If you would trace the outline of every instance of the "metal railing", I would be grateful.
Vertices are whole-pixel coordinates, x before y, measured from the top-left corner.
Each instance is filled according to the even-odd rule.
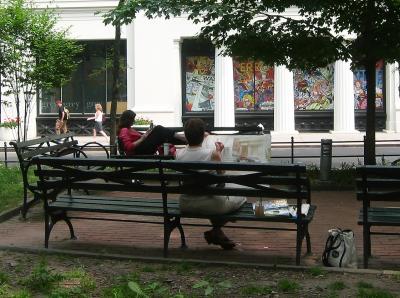
[[[273,145],[287,145],[290,149],[290,155],[281,155],[271,156],[272,159],[283,159],[285,158],[290,159],[291,163],[294,163],[295,159],[319,158],[321,155],[314,155],[310,154],[304,155],[296,155],[295,151],[296,147],[300,148],[305,147],[312,146],[316,148],[320,148],[321,141],[295,141],[293,135],[290,141],[271,142],[271,149]],[[345,144],[351,146],[364,148],[365,140],[365,135],[363,140],[337,141],[332,141],[332,147],[338,146],[341,144]],[[332,158],[364,158],[364,153],[360,154],[332,154]],[[390,143],[396,146],[400,146],[400,140],[376,140],[375,142],[377,146],[382,145],[385,143],[389,144]],[[400,157],[400,149],[399,153],[393,154],[376,154],[376,158],[393,157]]]
[[[319,158],[320,154],[310,154],[304,155],[300,154],[296,154],[296,148],[302,148],[306,147],[311,146],[315,148],[319,148],[322,142],[318,141],[295,141],[293,135],[289,141],[271,142],[271,153],[272,151],[272,146],[286,146],[290,148],[290,155],[279,155],[271,156],[271,159],[289,159],[292,164],[297,159]],[[4,142],[2,148],[3,154],[1,154],[0,161],[4,163],[7,168],[9,164],[18,163],[18,160],[9,160],[9,152],[14,152],[14,147],[7,145],[7,142]],[[332,141],[332,147],[338,146],[341,144],[348,144],[349,146],[354,145],[354,147],[364,147],[365,138],[364,136],[364,140],[338,141]],[[332,154],[332,158],[364,158],[364,153],[360,154]],[[396,146],[400,146],[400,140],[376,140],[376,145],[382,145],[386,143],[388,144],[390,143]],[[400,149],[398,154],[376,154],[376,158],[393,157],[400,157]],[[103,145],[110,151],[116,145]],[[95,148],[98,146],[94,145],[93,146],[89,146],[86,148]]]

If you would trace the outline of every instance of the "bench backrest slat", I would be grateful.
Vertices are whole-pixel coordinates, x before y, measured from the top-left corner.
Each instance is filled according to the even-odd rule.
[[[357,168],[357,172],[359,177],[356,181],[357,189],[357,200],[378,201],[400,201],[400,166],[361,166]]]
[[[39,165],[35,173],[40,179],[38,187],[49,192],[65,189],[71,189],[132,192],[133,197],[135,192],[157,193],[157,197],[163,197],[166,207],[169,194],[208,195],[225,195],[255,197],[297,199],[297,204],[303,200],[309,200],[309,182],[306,176],[306,166],[296,165],[264,164],[260,163],[241,163],[187,162],[168,160],[152,160],[130,159],[123,160],[91,158],[79,159],[59,157],[39,157],[34,157],[32,163]],[[225,174],[217,174],[217,171],[225,171]],[[137,179],[141,179],[141,183],[137,183]]]
[[[30,147],[34,146],[53,141],[62,140],[69,138],[73,138],[74,137],[74,133],[73,132],[69,132],[69,133],[57,135],[46,136],[26,141],[18,142],[10,142],[14,147],[19,149],[22,148]]]
[[[65,148],[72,147],[78,144],[78,140],[74,140],[72,141],[65,142],[58,144],[44,147],[36,148],[31,149],[33,150],[27,151],[22,153],[21,156],[24,160],[32,158],[34,156],[41,155],[49,153]]]

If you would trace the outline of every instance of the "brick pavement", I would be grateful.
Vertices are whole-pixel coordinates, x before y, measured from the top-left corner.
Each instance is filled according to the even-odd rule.
[[[295,265],[295,232],[234,229],[225,229],[226,234],[238,244],[237,249],[232,251],[224,251],[216,246],[208,245],[203,238],[203,233],[208,227],[194,227],[186,226],[184,228],[189,248],[185,250],[179,249],[180,241],[179,234],[176,230],[172,235],[170,243],[170,257],[210,260]],[[100,221],[74,220],[73,224],[79,240],[69,240],[69,233],[66,224],[62,222],[57,223],[51,235],[50,248],[67,250],[130,255],[128,256],[162,257],[163,233],[161,225]],[[351,191],[336,192],[320,191],[313,191],[312,196],[313,204],[317,205],[316,215],[310,227],[313,255],[302,256],[302,264],[312,266],[321,264],[320,257],[324,247],[328,229],[335,227],[348,228],[355,231],[359,261],[361,266],[362,252],[362,232],[361,227],[357,225],[357,214],[361,204],[356,201],[355,193]],[[27,248],[44,248],[44,228],[40,204],[28,213],[28,221],[21,221],[17,216],[0,224],[0,245]],[[372,236],[372,249],[373,257],[370,263],[370,268],[381,269],[400,269],[400,236]],[[185,220],[184,222],[198,221],[200,220]]]

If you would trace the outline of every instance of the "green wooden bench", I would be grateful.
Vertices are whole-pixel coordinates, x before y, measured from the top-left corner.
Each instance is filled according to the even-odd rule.
[[[164,225],[164,256],[167,257],[170,234],[176,227],[180,231],[182,248],[186,246],[184,231],[181,222],[181,218],[213,218],[195,214],[181,214],[178,201],[169,196],[179,194],[208,195],[233,195],[260,198],[280,198],[291,199],[292,203],[298,207],[296,216],[255,216],[252,203],[246,203],[236,212],[216,218],[248,223],[244,225],[226,227],[239,228],[285,230],[296,232],[296,264],[299,264],[303,239],[306,238],[307,252],[311,252],[311,245],[308,227],[313,218],[315,206],[311,206],[307,216],[301,214],[301,203],[306,202],[311,203],[310,198],[309,180],[306,176],[306,167],[301,165],[290,165],[250,163],[185,162],[173,160],[113,159],[82,159],[38,157],[33,160],[37,167],[36,174],[39,178],[38,186],[44,203],[45,217],[45,247],[48,247],[51,230],[58,221],[63,220],[68,224],[72,238],[76,238],[71,219],[81,218],[141,222],[136,216],[131,219],[119,219],[107,217],[107,214],[125,214],[158,217],[162,220],[144,220],[144,222]],[[88,189],[92,195],[82,195],[73,189]],[[274,227],[260,226],[260,222],[267,223],[274,222]],[[224,175],[215,174],[217,169],[226,171]],[[70,211],[84,211],[87,216],[74,212],[70,215]],[[117,196],[111,196],[110,193],[123,192]],[[276,223],[286,224],[281,227],[277,227]],[[259,224],[252,225],[251,221]],[[103,170],[96,170],[99,166]],[[139,180],[143,183],[134,183]]]
[[[62,156],[87,157],[85,150],[93,146],[99,147],[103,149],[107,157],[109,156],[108,150],[102,145],[96,142],[87,143],[83,145],[79,145],[77,140],[74,140],[74,133],[70,132],[65,134],[45,136],[31,140],[18,142],[14,141],[9,143],[14,147],[14,150],[18,158],[20,168],[23,180],[24,192],[23,203],[21,213],[24,219],[29,208],[38,201],[38,191],[36,185],[28,183],[28,173],[31,163],[32,158],[39,155],[46,156],[53,156],[57,157]],[[32,201],[28,202],[28,191],[30,191],[34,196]]]
[[[400,202],[400,166],[361,166],[357,168],[358,177],[357,182],[357,199],[363,202],[359,213],[358,224],[363,226],[363,260],[364,268],[368,268],[368,261],[371,254],[371,235],[399,235],[400,233],[390,232],[371,231],[372,226],[400,226],[400,207],[389,206],[388,202]],[[372,206],[372,202],[381,202],[379,206]],[[385,206],[382,206],[382,201]]]

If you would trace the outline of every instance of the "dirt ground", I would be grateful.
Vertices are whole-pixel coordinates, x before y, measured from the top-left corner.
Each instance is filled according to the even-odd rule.
[[[267,269],[251,267],[225,266],[204,264],[180,263],[159,263],[129,260],[115,260],[84,257],[77,257],[66,255],[42,255],[19,253],[7,251],[0,251],[0,297],[140,297],[279,297],[400,297],[400,274],[383,274],[339,273],[326,271],[322,268],[316,267],[305,270],[293,270]],[[45,264],[39,271],[40,264]],[[57,279],[60,274],[64,276]],[[131,289],[137,287],[135,292]]]

